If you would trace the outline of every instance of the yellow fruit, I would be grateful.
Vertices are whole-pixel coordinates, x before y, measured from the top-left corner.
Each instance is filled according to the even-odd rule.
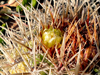
[[[49,48],[54,47],[52,46],[57,45],[61,43],[62,37],[61,31],[58,29],[48,28],[50,29],[46,29],[43,31],[42,38],[43,43]]]

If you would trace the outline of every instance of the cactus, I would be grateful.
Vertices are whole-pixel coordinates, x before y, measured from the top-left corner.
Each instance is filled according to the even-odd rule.
[[[90,74],[95,66],[100,66],[99,64],[100,54],[99,48],[100,40],[99,35],[100,31],[100,27],[99,22],[100,24],[100,19],[98,10],[100,6],[96,6],[96,4],[97,0],[94,4],[93,1],[87,0],[53,0],[54,4],[52,7],[51,3],[46,0],[45,0],[43,4],[39,3],[39,1],[37,0],[37,1],[43,8],[43,10],[35,9],[31,10],[27,10],[22,4],[21,6],[24,11],[26,18],[25,20],[20,19],[19,17],[13,16],[16,21],[18,25],[19,30],[10,29],[8,28],[4,28],[6,31],[6,35],[0,35],[1,38],[3,38],[6,44],[5,46],[0,45],[0,50],[4,53],[1,55],[5,58],[3,59],[2,60],[2,66],[0,63],[1,68],[5,74],[24,73],[22,74],[29,73],[33,75],[40,75],[38,74],[44,75],[42,74],[51,75],[58,75],[62,74],[62,75],[66,74],[70,75],[76,75],[81,74],[83,75],[87,73]],[[56,38],[54,40],[49,43],[48,43],[52,38]]]

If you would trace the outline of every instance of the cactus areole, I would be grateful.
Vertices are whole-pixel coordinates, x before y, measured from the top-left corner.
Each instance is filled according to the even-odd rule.
[[[42,34],[42,41],[45,46],[49,48],[54,47],[56,44],[58,46],[61,42],[62,38],[62,34],[60,30],[58,29],[48,28],[50,29],[44,29],[44,30]]]

